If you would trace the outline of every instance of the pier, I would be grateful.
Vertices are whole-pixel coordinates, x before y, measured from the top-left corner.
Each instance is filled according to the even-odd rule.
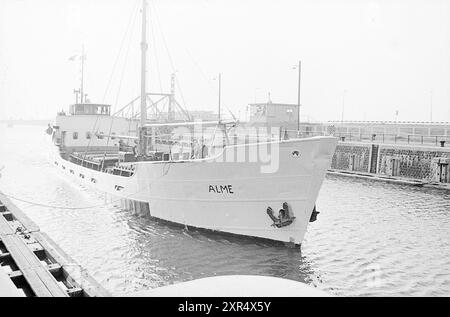
[[[0,191],[0,297],[6,296],[45,297],[93,297],[112,296],[97,282],[79,265],[70,257],[45,233]]]
[[[347,176],[359,177],[390,182],[450,190],[450,148],[415,145],[369,143],[363,142],[354,142],[340,141],[334,154],[331,166],[331,173]]]
[[[302,123],[301,134],[304,137],[327,135],[332,135],[338,138],[339,142],[334,153],[329,174],[368,179],[393,183],[450,190],[450,122],[404,122],[382,121],[331,121],[326,123]],[[299,132],[295,130],[286,130],[287,138],[296,138]]]

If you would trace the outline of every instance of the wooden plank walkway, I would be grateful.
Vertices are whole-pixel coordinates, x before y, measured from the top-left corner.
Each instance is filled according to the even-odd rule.
[[[12,281],[8,274],[0,270],[0,297],[20,297],[21,295],[14,283]]]
[[[68,295],[58,284],[56,280],[49,271],[44,268],[42,264],[36,256],[27,246],[19,236],[14,234],[8,235],[0,235],[0,238],[9,252],[14,261],[33,291],[36,296],[41,297],[67,297]]]
[[[52,240],[44,233],[40,231],[39,227],[32,221],[16,206],[0,191],[0,296],[20,296],[19,288],[28,288],[26,293],[39,297],[50,297],[111,296],[108,292],[90,276]],[[11,271],[6,274],[10,281],[5,281],[5,273],[1,268],[7,264]],[[14,292],[11,288],[12,284],[16,287]]]

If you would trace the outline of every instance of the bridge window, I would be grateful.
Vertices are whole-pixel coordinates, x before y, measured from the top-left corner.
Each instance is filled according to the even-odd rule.
[[[74,104],[76,105],[71,105],[70,110],[70,114],[73,115],[110,115],[110,111],[111,107],[110,105],[88,104]]]

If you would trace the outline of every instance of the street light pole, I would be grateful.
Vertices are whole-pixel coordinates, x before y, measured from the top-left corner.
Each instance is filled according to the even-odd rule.
[[[257,97],[257,92],[259,89],[260,88],[255,88],[254,93],[254,102],[256,105]]]
[[[341,121],[342,124],[344,120],[345,101],[345,96],[347,92],[348,91],[344,89],[342,103]]]
[[[433,90],[430,90],[430,122],[434,121],[433,120]]]
[[[80,90],[81,102],[79,103],[83,104],[84,90],[84,67],[85,57],[84,46],[84,42],[82,45],[81,62],[81,81]]]
[[[300,133],[300,116],[301,96],[301,61],[299,61],[298,70],[299,71],[298,78],[298,108],[297,129],[299,135]]]
[[[218,82],[219,88],[218,105],[218,120],[220,124],[221,118],[221,73],[219,73]]]

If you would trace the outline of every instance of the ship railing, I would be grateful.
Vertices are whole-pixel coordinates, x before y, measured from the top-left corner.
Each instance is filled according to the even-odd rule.
[[[210,135],[193,136],[175,139],[169,139],[170,135],[154,137],[151,149],[151,156],[155,157],[155,160],[166,161],[184,161],[204,159],[217,155],[227,146],[278,141],[280,137],[273,135],[232,134],[227,137],[229,138],[215,139]]]
[[[135,166],[134,164],[130,164],[126,165],[120,163],[116,163],[110,170],[111,170],[112,174],[122,176],[130,177],[133,175],[134,175],[135,170]]]

